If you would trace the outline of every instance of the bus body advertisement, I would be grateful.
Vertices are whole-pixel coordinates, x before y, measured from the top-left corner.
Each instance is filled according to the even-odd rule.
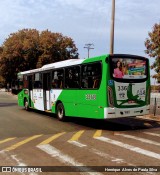
[[[58,120],[64,120],[67,116],[100,119],[114,118],[144,115],[149,114],[150,94],[150,86],[149,63],[148,59],[140,56],[119,54],[115,54],[111,55],[105,55],[97,57],[85,59],[86,60],[78,59],[73,59],[45,65],[41,68],[18,73],[20,74],[17,75],[23,79],[23,90],[18,95],[18,102],[19,106],[24,106],[26,110],[33,108],[38,110],[51,112],[57,114]]]

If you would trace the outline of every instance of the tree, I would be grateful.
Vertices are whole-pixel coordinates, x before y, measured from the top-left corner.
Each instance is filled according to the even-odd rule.
[[[4,42],[0,48],[1,48],[0,57],[0,66],[1,70],[0,71],[3,78],[5,79],[6,83],[10,83],[11,85],[11,82],[16,80],[17,78],[17,73],[23,71],[38,68],[44,65],[45,64],[77,57],[78,53],[77,54],[77,49],[72,39],[63,35],[59,33],[53,33],[47,30],[45,31],[39,32],[38,30],[34,29],[23,29],[9,35],[9,36]]]
[[[160,24],[158,24],[156,23],[153,27],[152,32],[150,32],[148,33],[149,37],[147,38],[146,38],[145,42],[145,46],[146,48],[145,53],[146,53],[151,57],[155,58],[155,60],[153,64],[151,66],[152,69],[155,69],[156,74],[152,76],[154,77],[152,78],[156,78],[160,84]]]
[[[10,83],[10,84],[17,79],[17,74],[18,72],[36,68],[36,64],[38,60],[38,52],[37,48],[39,44],[39,32],[35,29],[24,29],[14,33],[10,34],[9,36],[4,42],[2,46],[2,50],[0,63],[1,67],[1,73],[4,78],[6,82],[6,83]]]
[[[0,68],[0,88],[4,87],[5,81],[4,83],[4,78],[2,76],[1,69],[1,65]],[[0,55],[1,55],[3,50],[1,46],[0,49]],[[0,59],[1,61],[1,56]]]
[[[38,67],[40,67],[45,64],[50,63],[56,62],[61,60],[65,60],[74,58],[78,58],[78,55],[76,45],[75,45],[73,40],[69,37],[64,36],[60,33],[53,33],[47,30],[46,30],[42,32],[40,36],[40,47],[39,49],[41,54],[38,61],[37,66]]]

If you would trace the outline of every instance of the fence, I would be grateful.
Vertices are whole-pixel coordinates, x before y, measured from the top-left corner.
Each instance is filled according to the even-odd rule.
[[[159,115],[160,115],[160,93],[151,93],[150,109],[150,114]]]

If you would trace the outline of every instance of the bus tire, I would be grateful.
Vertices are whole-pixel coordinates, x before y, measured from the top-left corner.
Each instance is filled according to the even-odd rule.
[[[24,106],[26,111],[29,111],[29,104],[27,99],[25,99],[24,102]]]
[[[64,107],[62,103],[58,103],[56,109],[56,113],[58,120],[63,121],[67,120],[66,119],[65,115],[65,111]]]

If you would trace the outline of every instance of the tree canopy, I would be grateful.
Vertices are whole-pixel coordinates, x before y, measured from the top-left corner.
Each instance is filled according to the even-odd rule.
[[[38,68],[46,64],[68,59],[77,58],[78,56],[77,50],[78,50],[72,38],[65,36],[64,36],[60,33],[54,33],[50,31],[46,30],[41,32],[35,29],[22,29],[17,32],[13,33],[11,33],[7,39],[4,42],[0,48],[0,62],[1,74],[5,80],[5,81],[10,83],[15,80],[16,80],[18,71],[19,72],[24,71],[32,69]]]
[[[152,77],[155,78],[156,78],[160,84],[160,24],[158,24],[156,23],[153,27],[152,31],[148,33],[149,37],[147,39],[146,37],[145,44],[145,48],[146,46],[145,54],[146,52],[149,56],[150,57],[155,58],[155,60],[153,64],[152,63],[151,68],[155,70],[156,74]]]

